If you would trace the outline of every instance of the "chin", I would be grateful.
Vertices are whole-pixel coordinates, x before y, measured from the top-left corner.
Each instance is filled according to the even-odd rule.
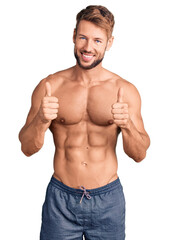
[[[89,70],[95,68],[97,66],[101,63],[103,59],[99,59],[97,60],[96,60],[91,63],[87,65],[84,65],[80,63],[79,66],[84,69]]]
[[[81,61],[79,56],[75,53],[76,54],[74,54],[78,64],[80,68],[87,70],[89,70],[94,68],[102,62],[103,58],[99,59],[95,59],[92,63],[89,63],[83,64],[82,61]]]

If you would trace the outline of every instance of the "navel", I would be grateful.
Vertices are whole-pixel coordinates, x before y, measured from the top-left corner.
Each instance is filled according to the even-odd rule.
[[[87,166],[87,163],[83,161],[83,162],[80,163],[84,166]]]

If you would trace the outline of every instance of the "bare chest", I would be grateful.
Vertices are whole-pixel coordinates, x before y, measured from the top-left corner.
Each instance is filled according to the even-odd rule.
[[[61,87],[55,94],[59,101],[59,107],[58,116],[53,122],[53,124],[57,123],[69,125],[72,124],[77,124],[83,121],[89,121],[96,125],[103,125],[101,126],[113,124],[113,121],[111,112],[111,108],[112,104],[116,102],[117,90],[112,84],[102,84],[98,85],[89,87],[85,87],[78,85],[74,85],[65,87]]]

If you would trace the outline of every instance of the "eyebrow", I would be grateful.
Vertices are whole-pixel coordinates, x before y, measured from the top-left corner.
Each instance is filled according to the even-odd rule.
[[[86,36],[82,34],[77,34],[80,36],[86,37]]]

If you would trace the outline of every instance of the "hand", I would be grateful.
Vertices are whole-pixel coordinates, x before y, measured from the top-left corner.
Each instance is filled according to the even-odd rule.
[[[128,104],[123,102],[123,98],[124,92],[123,88],[119,88],[117,98],[117,103],[113,104],[112,107],[112,111],[114,122],[118,127],[123,128],[128,128],[129,124],[129,119]]]
[[[51,86],[49,82],[46,82],[46,95],[42,100],[39,112],[40,117],[42,121],[42,122],[46,123],[50,122],[54,119],[57,118],[58,108],[59,108],[58,99],[56,97],[52,96],[51,95]]]

